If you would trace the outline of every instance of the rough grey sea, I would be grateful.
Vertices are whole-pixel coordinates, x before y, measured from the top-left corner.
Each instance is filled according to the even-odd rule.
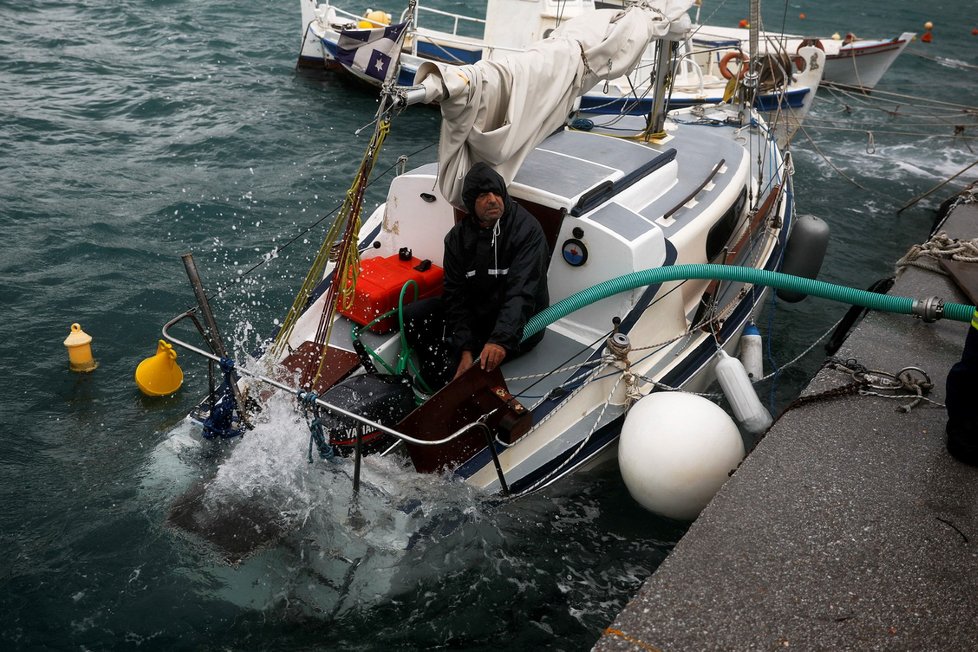
[[[0,2],[0,279],[2,387],[0,398],[0,645],[7,650],[194,649],[587,649],[685,531],[685,525],[648,515],[633,503],[613,468],[574,478],[522,501],[499,506],[438,477],[420,480],[397,466],[367,465],[367,476],[401,497],[421,496],[430,515],[408,552],[397,552],[403,513],[380,496],[363,498],[364,529],[349,517],[349,477],[328,477],[305,464],[307,438],[285,412],[246,442],[252,454],[231,464],[193,449],[185,414],[207,389],[206,367],[184,355],[185,386],[172,398],[144,399],[132,381],[135,366],[154,352],[162,324],[194,303],[179,256],[193,252],[223,327],[238,351],[248,351],[275,329],[322,235],[322,220],[340,203],[367,139],[354,133],[374,116],[375,96],[333,75],[298,74],[294,67],[300,39],[299,2],[154,0],[14,3]],[[870,98],[821,91],[805,130],[792,142],[798,210],[826,219],[834,231],[821,279],[861,288],[893,273],[893,263],[911,244],[926,239],[938,204],[976,174],[973,170],[898,215],[896,209],[976,161],[975,112],[978,101],[978,24],[969,3],[952,1],[872,3],[792,0],[764,5],[765,28],[824,35],[835,32],[887,37],[934,22],[932,43],[913,42]],[[291,524],[276,543],[236,566],[164,522],[173,497],[205,475],[250,498],[254,515]],[[759,324],[769,344],[768,370],[802,353],[841,317],[846,307],[811,298],[799,304],[770,304]],[[403,152],[416,164],[434,160],[439,115],[433,110],[411,110],[398,117],[376,170],[382,175],[368,193],[369,207],[382,200],[390,170]],[[825,359],[819,346],[760,389],[775,412],[786,406]],[[91,374],[70,373],[62,341],[75,321],[91,334],[99,367]],[[733,26],[747,11],[737,3],[706,3],[703,22]],[[449,10],[479,3],[433,0],[431,4]],[[254,269],[276,247],[282,254]]]

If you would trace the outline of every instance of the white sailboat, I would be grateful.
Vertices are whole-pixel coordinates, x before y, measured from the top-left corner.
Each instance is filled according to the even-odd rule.
[[[294,443],[334,483],[336,473],[359,488],[361,456],[369,447],[377,458],[466,484],[475,494],[516,496],[537,490],[614,456],[620,432],[632,406],[650,394],[672,389],[700,391],[715,381],[714,365],[735,346],[761,303],[765,289],[749,280],[716,276],[717,269],[748,272],[779,269],[795,216],[790,164],[750,100],[663,112],[659,103],[649,122],[595,124],[587,130],[566,125],[578,96],[603,80],[620,76],[640,62],[648,42],[657,41],[658,70],[670,70],[674,48],[688,27],[688,0],[656,0],[622,10],[596,10],[564,23],[542,42],[505,58],[462,66],[426,63],[411,88],[393,88],[390,67],[375,134],[348,200],[347,221],[337,221],[321,250],[323,267],[310,272],[279,335],[256,367],[231,366],[216,340],[216,323],[207,318],[213,351],[191,344],[176,326],[191,314],[178,315],[163,330],[173,344],[224,365],[234,391],[202,406],[212,436],[222,413],[228,426],[279,418],[281,403],[295,402],[296,415],[314,413],[309,436]],[[418,381],[396,323],[398,310],[412,282],[438,293],[445,233],[464,216],[456,206],[461,178],[476,160],[490,164],[509,182],[508,193],[540,222],[550,247],[548,283],[552,305],[526,323],[524,337],[545,330],[541,344],[490,373],[474,367],[416,407],[398,402]],[[360,222],[355,208],[378,147],[400,105],[412,101],[437,101],[443,116],[438,162],[405,171],[391,182],[386,202]],[[172,522],[223,546],[230,532],[246,531],[234,554],[246,555],[255,531],[227,525],[231,510],[208,499],[212,485],[204,484],[176,503]],[[406,527],[418,521],[394,498],[391,517]],[[380,464],[363,481],[375,491],[386,492]],[[277,394],[277,407],[256,412],[253,405],[267,403]],[[202,313],[210,313],[203,291],[196,282]],[[247,432],[233,454],[241,450],[255,437]],[[348,304],[337,296],[349,289]],[[746,79],[756,84],[756,69]]]

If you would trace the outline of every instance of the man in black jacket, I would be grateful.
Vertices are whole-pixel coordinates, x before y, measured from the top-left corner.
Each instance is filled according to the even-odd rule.
[[[509,197],[503,178],[490,167],[480,162],[473,166],[464,179],[462,197],[468,215],[453,227],[445,238],[444,266],[444,292],[439,305],[427,301],[408,305],[406,319],[407,334],[422,361],[422,374],[428,382],[439,386],[462,373],[477,361],[489,372],[507,359],[525,353],[543,338],[543,330],[521,343],[522,330],[529,318],[549,306],[547,285],[548,247],[541,227],[533,216]],[[438,342],[447,328],[447,341]]]

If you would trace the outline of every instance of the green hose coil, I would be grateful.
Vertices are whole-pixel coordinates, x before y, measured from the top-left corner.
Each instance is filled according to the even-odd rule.
[[[741,282],[788,290],[881,311],[902,314],[915,314],[913,309],[917,299],[875,293],[782,273],[746,267],[715,264],[685,264],[649,269],[630,273],[593,286],[568,297],[533,316],[525,325],[523,339],[530,337],[554,322],[575,311],[610,296],[640,287],[678,280],[704,279]],[[956,321],[971,322],[976,306],[955,303],[944,303],[942,317]]]

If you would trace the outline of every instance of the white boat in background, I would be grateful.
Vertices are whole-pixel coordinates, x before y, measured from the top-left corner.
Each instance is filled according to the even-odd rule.
[[[465,65],[481,60],[496,60],[511,53],[523,51],[568,20],[595,9],[595,0],[487,0],[485,16],[467,16],[418,5],[415,25],[409,27],[401,57],[399,84],[409,85],[421,64],[427,61]],[[380,80],[344,63],[337,53],[342,32],[388,25],[393,19],[378,11],[371,17],[338,7],[329,0],[300,0],[303,32],[298,64],[303,67],[339,69],[377,86]],[[762,92],[756,94],[756,108],[771,115],[779,111],[791,112],[789,121],[796,123],[803,119],[813,101],[822,76],[824,56],[820,52],[805,50],[800,57],[765,57]],[[700,104],[719,103],[731,95],[731,79],[742,75],[740,68],[721,65],[727,46],[718,54],[715,47],[683,38],[678,43],[680,54],[669,98],[669,108],[679,108]],[[627,74],[605,81],[581,95],[579,108],[584,113],[646,115],[652,108],[651,82],[655,62],[651,43],[638,66]]]
[[[813,46],[825,52],[825,68],[821,83],[869,90],[874,88],[896,59],[913,39],[915,34],[910,31],[889,39],[867,39],[857,38],[850,34],[844,37],[815,38],[761,31],[760,36],[760,48],[762,52],[782,52],[792,57],[798,55],[802,47]],[[699,48],[714,49],[720,57],[725,49],[734,48],[744,50],[748,39],[748,29],[700,25],[693,28],[692,41]]]

